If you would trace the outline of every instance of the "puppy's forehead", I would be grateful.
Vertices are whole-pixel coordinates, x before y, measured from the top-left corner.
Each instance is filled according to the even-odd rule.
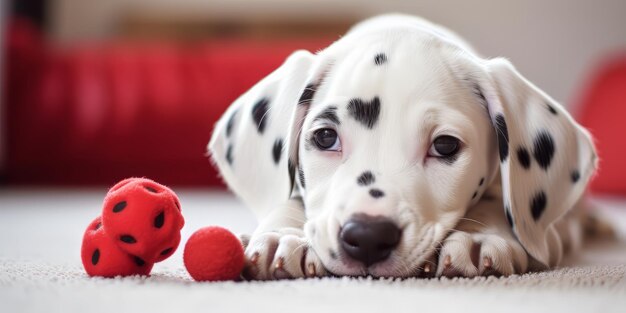
[[[454,95],[455,79],[448,67],[453,56],[448,50],[424,40],[401,40],[395,36],[390,38],[382,38],[378,41],[367,40],[351,42],[351,47],[333,56],[333,65],[319,90],[318,95],[324,103],[335,102],[340,107],[349,105],[354,98],[364,102],[374,101],[377,96],[386,109],[390,104],[401,107],[408,104],[423,101],[439,102]]]
[[[336,122],[341,121],[354,122],[367,129],[376,130],[380,124],[387,126],[385,121],[415,120],[415,116],[421,116],[434,111],[444,111],[456,107],[464,111],[473,111],[478,108],[467,108],[469,102],[474,102],[473,92],[467,83],[462,82],[449,71],[452,56],[448,50],[424,41],[410,41],[384,38],[377,42],[357,43],[343,55],[339,54],[319,89],[317,98],[311,112],[314,120],[319,118],[319,114]],[[333,114],[329,114],[330,107]]]

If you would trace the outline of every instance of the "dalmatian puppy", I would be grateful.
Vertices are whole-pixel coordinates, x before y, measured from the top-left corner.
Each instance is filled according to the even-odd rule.
[[[579,240],[579,221],[573,213],[596,167],[596,155],[591,136],[555,101],[523,77],[506,58],[485,59],[476,54],[467,43],[448,30],[420,18],[403,15],[383,15],[357,24],[345,36],[317,54],[297,50],[278,68],[234,102],[217,123],[208,147],[212,159],[231,190],[259,217],[259,225],[249,239],[245,252],[247,258],[246,277],[262,280],[333,275],[388,277],[506,275],[557,266],[566,247],[574,247]]]

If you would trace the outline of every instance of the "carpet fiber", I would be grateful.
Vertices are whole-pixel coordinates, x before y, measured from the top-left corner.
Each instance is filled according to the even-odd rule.
[[[384,310],[419,312],[587,312],[623,312],[626,305],[626,233],[626,199],[594,199],[605,215],[618,225],[618,241],[589,243],[577,256],[568,258],[562,267],[551,271],[499,278],[377,280],[369,278],[335,278],[266,282],[195,283],[191,280],[182,265],[182,245],[170,259],[156,265],[151,276],[108,279],[87,277],[80,263],[80,246],[82,233],[91,219],[97,215],[106,190],[36,190],[8,189],[0,190],[0,312],[215,312],[356,312],[380,312]],[[254,218],[229,194],[190,190],[179,192],[186,222],[183,232],[183,243],[199,227],[211,225],[225,226],[236,232],[250,232],[255,226]]]

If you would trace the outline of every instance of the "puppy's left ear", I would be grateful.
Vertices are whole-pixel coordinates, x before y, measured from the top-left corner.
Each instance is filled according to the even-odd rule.
[[[564,108],[520,75],[507,59],[497,58],[482,63],[487,74],[480,84],[496,134],[499,148],[503,198],[507,219],[518,239],[530,255],[545,265],[552,266],[559,261],[561,254],[552,250],[554,232],[553,223],[573,207],[584,191],[597,166],[595,148],[590,134],[576,122]]]
[[[312,97],[311,87],[306,86],[318,57],[307,51],[300,50],[291,54],[281,66],[260,81],[234,102],[216,124],[208,148],[213,161],[230,189],[261,219],[288,199],[292,192],[297,153],[291,151],[292,142],[296,141],[302,121]],[[288,160],[285,151],[290,151]]]

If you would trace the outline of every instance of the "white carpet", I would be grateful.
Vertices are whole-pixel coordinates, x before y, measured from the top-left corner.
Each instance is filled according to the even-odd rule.
[[[79,253],[82,233],[90,220],[98,214],[106,188],[98,190],[40,190],[0,189],[0,312],[274,312],[394,312],[399,311],[424,312],[626,312],[626,240],[589,244],[582,253],[557,270],[505,278],[380,280],[339,278],[247,283],[198,283],[191,280],[182,266],[182,247],[169,259],[154,266],[152,277],[146,278],[133,277],[118,279],[89,278],[82,269]],[[256,223],[253,218],[230,194],[178,190],[186,220],[182,243],[198,228],[209,225],[222,225],[236,232],[250,232]],[[604,199],[595,201],[603,208],[603,212],[620,226],[620,238],[626,238],[626,200]]]

